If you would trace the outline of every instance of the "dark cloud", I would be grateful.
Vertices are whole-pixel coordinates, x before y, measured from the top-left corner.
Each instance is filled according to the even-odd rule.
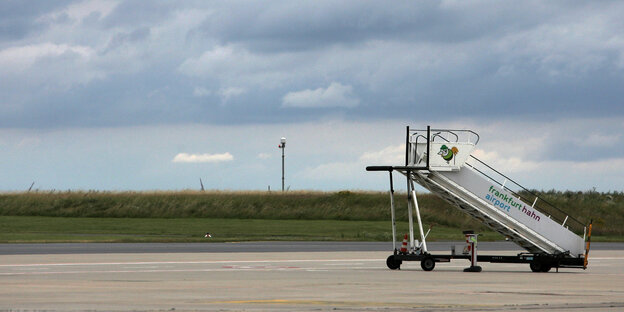
[[[266,3],[246,2],[217,8],[198,29],[207,36],[218,39],[223,43],[241,43],[253,50],[273,51],[315,49],[322,48],[329,45],[362,43],[371,40],[404,40],[426,42],[453,42],[474,40],[484,37],[496,36],[519,29],[534,26],[542,20],[551,18],[563,8],[539,3],[529,6],[482,3],[471,5],[458,3],[451,5],[440,2],[395,1],[390,5],[386,3],[374,1],[321,1],[299,2],[286,1],[267,6]]]
[[[179,9],[189,4],[160,0],[156,0],[152,1],[124,1],[119,4],[115,8],[102,22],[103,25],[108,28],[127,27],[134,27],[150,25],[157,25],[161,22],[166,20]]]
[[[247,1],[210,2],[124,1],[110,10],[96,5],[81,7],[80,20],[72,20],[63,10],[69,3],[31,5],[10,1],[0,3],[0,89],[3,96],[0,106],[0,124],[5,127],[105,126],[194,122],[224,124],[269,123],[313,120],[333,116],[356,120],[418,116],[439,120],[461,117],[483,120],[537,118],[541,116],[578,117],[623,116],[624,44],[618,26],[624,26],[619,15],[622,5],[609,2],[525,2],[521,4],[493,2],[382,2],[286,1],[266,3]],[[309,90],[326,90],[333,83],[350,90],[348,99],[358,105],[335,104],[284,108],[283,96]]]
[[[104,51],[104,53],[115,49],[127,43],[135,43],[142,40],[146,39],[150,33],[150,29],[146,27],[142,27],[137,29],[130,32],[118,32],[112,37]]]
[[[48,1],[44,0],[34,1],[6,0],[0,2],[0,47],[4,46],[7,41],[19,40],[32,33],[43,29],[54,21],[42,18],[42,15],[49,13],[55,10],[66,6],[74,1],[65,0],[59,1]],[[62,15],[58,21],[62,21]]]

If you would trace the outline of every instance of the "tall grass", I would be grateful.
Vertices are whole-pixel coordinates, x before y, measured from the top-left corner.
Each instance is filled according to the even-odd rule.
[[[593,219],[595,234],[602,235],[624,235],[624,192],[612,192],[602,193],[594,191],[579,192],[550,190],[548,191],[539,192],[540,196],[555,205],[581,221],[587,223]]]
[[[96,191],[62,192],[39,192],[0,194],[0,215],[7,216],[93,217],[102,218],[217,218],[240,219],[307,220],[331,220],[386,221],[390,220],[389,197],[388,192],[353,192],[349,191],[331,192],[233,192],[213,191],[207,192],[191,191],[169,192],[100,192]],[[570,192],[548,191],[541,194],[545,199],[563,209],[572,216],[586,223],[593,218],[595,233],[599,235],[624,235],[624,193]],[[437,225],[461,229],[486,230],[481,224],[432,194],[418,194],[418,201],[425,225]],[[407,220],[406,193],[396,193],[395,197],[397,216],[398,220]]]
[[[0,243],[70,242],[221,242],[244,241],[269,241],[273,240],[290,241],[382,241],[392,241],[390,222],[384,221],[299,220],[222,219],[210,218],[177,218],[173,219],[153,218],[91,218],[19,216],[0,216]],[[452,228],[439,227],[427,239],[432,240],[462,240],[462,233]],[[480,240],[501,240],[500,235],[486,231]],[[405,221],[396,224],[398,233],[406,233],[408,227]],[[211,231],[212,238],[205,238],[203,234]]]

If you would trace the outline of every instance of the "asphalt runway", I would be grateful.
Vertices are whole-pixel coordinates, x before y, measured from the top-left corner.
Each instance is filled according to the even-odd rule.
[[[624,250],[608,245],[590,252],[590,264],[587,270],[561,269],[559,273],[532,273],[526,264],[502,264],[480,263],[484,270],[480,273],[465,273],[461,270],[469,264],[466,260],[454,260],[450,263],[438,263],[433,272],[423,272],[417,262],[405,262],[399,271],[388,270],[384,263],[389,251],[344,251],[229,252],[105,253],[54,253],[0,254],[0,310],[23,311],[301,311],[327,311],[331,310],[366,311],[615,311],[624,311]],[[515,254],[516,250],[488,250],[486,243],[480,244],[480,254]]]
[[[247,242],[225,243],[60,243],[38,244],[0,244],[0,255],[35,254],[91,254],[128,253],[212,253],[269,252],[329,252],[352,251],[392,251],[392,243],[386,242],[276,242]],[[519,247],[511,242],[497,241],[495,242],[478,242],[482,249],[493,251],[520,251]],[[463,247],[464,241],[455,242],[428,242],[428,250],[433,251],[449,251],[451,245]],[[591,245],[592,250],[624,250],[624,243],[602,243],[596,242]]]

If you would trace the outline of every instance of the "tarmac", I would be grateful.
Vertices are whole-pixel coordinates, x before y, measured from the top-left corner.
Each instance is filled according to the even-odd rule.
[[[562,269],[545,273],[532,273],[527,264],[506,264],[480,263],[484,272],[468,273],[461,271],[470,264],[465,260],[454,260],[449,263],[438,263],[432,272],[423,272],[418,262],[404,262],[399,271],[386,268],[385,260],[390,251],[303,251],[281,252],[105,253],[8,254],[0,255],[0,311],[336,311],[572,311],[624,311],[624,250],[606,248],[590,252],[588,269]],[[493,251],[481,249],[480,254],[514,255],[516,251],[507,250]]]

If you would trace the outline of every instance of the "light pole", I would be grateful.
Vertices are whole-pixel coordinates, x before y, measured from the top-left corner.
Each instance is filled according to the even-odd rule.
[[[286,138],[284,137],[283,136],[280,140],[280,145],[278,146],[282,151],[282,192],[284,192],[284,153],[286,141]]]

